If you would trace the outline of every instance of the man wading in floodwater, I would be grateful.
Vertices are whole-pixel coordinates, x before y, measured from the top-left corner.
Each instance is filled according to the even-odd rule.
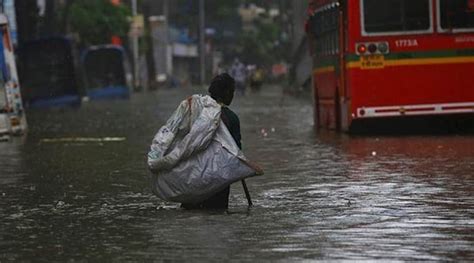
[[[231,110],[228,107],[231,103],[233,99],[235,90],[235,80],[226,72],[215,77],[212,81],[208,90],[211,97],[222,106],[221,114],[221,118],[239,148],[241,149],[241,141],[240,122],[238,116]],[[225,189],[217,193],[213,196],[202,202],[197,204],[182,204],[182,207],[188,209],[196,209],[200,208],[211,209],[228,209],[230,186],[227,186]]]
[[[249,206],[252,206],[251,198],[245,183],[244,179],[256,176],[263,175],[263,170],[256,164],[246,158],[240,149],[240,125],[238,117],[227,106],[231,104],[235,89],[235,81],[230,75],[223,73],[214,78],[209,88],[210,95],[193,95],[182,101],[178,107],[165,124],[159,130],[154,137],[147,156],[148,167],[152,173],[152,191],[160,198],[166,201],[182,203],[183,208],[227,209],[229,196],[230,184],[238,181],[242,182]]]

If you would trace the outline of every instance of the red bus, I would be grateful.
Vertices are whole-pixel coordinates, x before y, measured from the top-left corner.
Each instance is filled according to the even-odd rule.
[[[413,116],[435,118],[474,117],[474,0],[310,0],[308,12],[307,31],[314,68],[313,73],[313,84],[315,125],[319,127],[349,131],[367,122],[390,121],[414,118]]]

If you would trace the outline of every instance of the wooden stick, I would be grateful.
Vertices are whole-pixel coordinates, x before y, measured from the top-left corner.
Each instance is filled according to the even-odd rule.
[[[253,205],[250,194],[247,187],[245,180],[241,180],[242,184],[245,194],[246,198],[247,198],[248,204],[249,207],[253,206]]]

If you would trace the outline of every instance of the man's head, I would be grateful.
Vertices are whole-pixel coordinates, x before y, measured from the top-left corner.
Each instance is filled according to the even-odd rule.
[[[212,98],[218,102],[222,103],[228,106],[230,105],[232,101],[234,96],[235,86],[235,81],[228,73],[223,73],[216,76],[211,82],[210,86],[208,90]]]

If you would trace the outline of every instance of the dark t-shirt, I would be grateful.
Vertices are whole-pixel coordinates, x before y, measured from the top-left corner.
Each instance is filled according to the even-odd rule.
[[[228,107],[224,106],[222,107],[221,118],[222,120],[228,129],[236,143],[239,148],[242,149],[241,141],[240,122],[240,121],[237,115],[231,110]]]

